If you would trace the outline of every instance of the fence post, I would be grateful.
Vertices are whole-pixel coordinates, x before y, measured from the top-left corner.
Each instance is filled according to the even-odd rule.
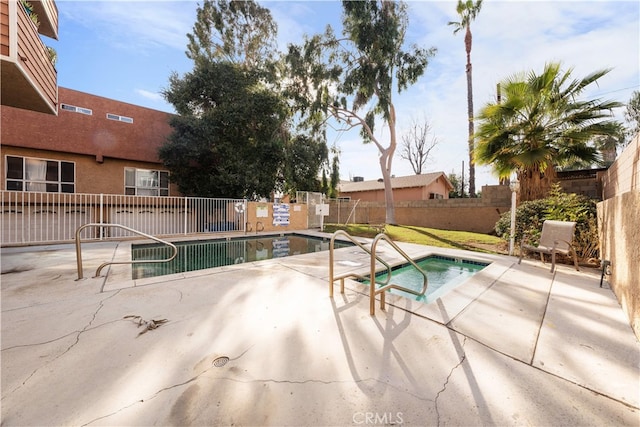
[[[187,233],[187,202],[188,198],[186,197],[184,197],[184,224],[183,222],[184,230],[184,235],[188,234]]]
[[[104,223],[104,194],[100,192],[99,207],[100,223]],[[104,237],[104,234],[103,227],[99,227],[99,240],[103,241]]]

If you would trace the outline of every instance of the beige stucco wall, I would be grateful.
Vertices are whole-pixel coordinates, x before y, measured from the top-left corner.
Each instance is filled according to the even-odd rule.
[[[261,202],[249,202],[247,205],[247,233],[255,233],[256,231],[279,232],[284,232],[298,230],[304,230],[308,228],[307,213],[307,204],[289,204],[289,225],[274,225],[274,210],[273,203]],[[266,208],[267,217],[258,217],[259,208]]]
[[[434,193],[442,195],[443,198],[447,199],[449,194],[445,183],[443,179],[438,179],[437,182],[433,182],[427,186],[421,187],[415,187],[397,188],[393,190],[394,198],[394,202],[406,201],[423,200],[429,199],[429,194]],[[360,201],[375,202],[384,202],[385,198],[384,189],[376,190],[352,192],[341,192],[339,197],[350,197],[353,199],[359,199]]]
[[[640,134],[634,140],[624,151],[603,177],[603,185],[604,201],[598,204],[598,224],[602,259],[611,261],[611,274],[607,279],[627,316],[636,336],[640,337],[640,153]]]
[[[624,150],[615,162],[611,166],[602,178],[602,182],[603,200],[606,200],[629,191],[640,191],[640,133],[634,139]]]

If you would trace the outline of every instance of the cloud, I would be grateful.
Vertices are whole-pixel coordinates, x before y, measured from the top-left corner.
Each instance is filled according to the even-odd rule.
[[[135,50],[145,53],[148,49],[166,47],[183,50],[187,44],[186,34],[191,31],[195,21],[196,3],[188,1],[166,2],[129,1],[85,1],[75,3],[73,8],[68,7],[64,8],[65,17],[99,34],[104,41],[117,48]]]
[[[164,102],[164,97],[160,93],[148,91],[143,89],[135,89],[135,92],[145,98],[153,101]]]
[[[473,42],[472,49],[474,108],[476,114],[487,103],[495,100],[497,82],[518,72],[541,71],[547,61],[561,61],[566,68],[573,68],[572,78],[581,78],[599,69],[613,68],[611,72],[583,93],[585,98],[598,97],[626,102],[634,89],[640,88],[640,12],[636,2],[598,2],[584,1],[526,2],[485,1],[481,12],[472,24]],[[395,98],[401,132],[403,117],[424,112],[430,120],[435,134],[441,142],[438,147],[437,162],[431,167],[448,173],[454,168],[459,175],[462,161],[468,166],[467,136],[467,96],[465,66],[464,33],[453,34],[453,29],[446,22],[458,20],[455,10],[455,2],[410,2],[410,23],[409,34],[422,47],[436,46],[438,50],[421,79],[405,93]],[[498,182],[487,167],[476,167],[477,189],[484,183]],[[397,157],[393,166],[395,175],[411,173],[409,163]],[[620,118],[622,109],[618,109],[615,117]]]
[[[474,105],[476,114],[486,103],[495,100],[496,83],[514,73],[542,70],[547,61],[561,61],[566,68],[573,67],[573,78],[580,78],[601,68],[612,68],[611,72],[584,93],[585,97],[600,97],[626,102],[634,90],[640,89],[640,11],[636,1],[511,1],[485,0],[479,15],[472,24],[473,38],[472,56]],[[464,33],[453,34],[453,28],[446,23],[460,19],[455,12],[456,1],[408,1],[410,20],[407,36],[409,42],[425,48],[436,47],[438,51],[417,83],[401,94],[394,94],[398,120],[398,141],[412,118],[428,117],[435,136],[441,141],[434,154],[435,163],[428,165],[429,170],[455,171],[460,174],[463,160],[468,175],[467,122],[467,99],[465,66]],[[102,49],[115,48],[156,60],[149,60],[146,70],[129,72],[123,77],[118,76],[118,84],[130,75],[133,87],[153,87],[148,75],[173,69],[185,70],[192,66],[182,56],[165,54],[168,50],[183,53],[187,44],[186,34],[192,31],[198,3],[192,1],[73,1],[73,7],[59,7],[62,15],[90,32],[99,35]],[[341,34],[341,3],[337,1],[270,1],[259,2],[270,10],[278,25],[278,47],[283,52],[289,43],[301,43],[304,34],[311,35],[323,32],[329,23]],[[343,179],[356,175],[371,179],[381,177],[377,150],[374,144],[364,145],[357,131],[342,133],[331,131],[328,135],[328,145],[336,144],[342,151],[340,168]],[[398,176],[412,174],[410,163],[395,156],[392,173]],[[483,183],[497,183],[487,167],[476,167],[478,189]],[[162,98],[152,91],[136,89],[138,96],[157,104]],[[380,135],[388,138],[388,129],[381,129]],[[619,108],[615,116],[621,120],[622,112]]]
[[[318,29],[313,26],[315,16],[317,12],[306,2],[267,1],[269,2],[261,2],[261,4],[269,9],[274,19],[278,24],[278,29],[277,44],[280,51],[285,52],[289,44],[299,44],[303,42],[303,36],[317,33]]]

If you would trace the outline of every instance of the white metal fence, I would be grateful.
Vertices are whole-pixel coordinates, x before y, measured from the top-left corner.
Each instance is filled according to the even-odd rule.
[[[323,193],[315,192],[298,191],[296,194],[296,199],[298,203],[303,203],[307,204],[307,211],[308,219],[307,217],[308,228],[320,228],[322,223],[322,216],[316,212],[316,206],[321,205],[324,199]]]
[[[210,232],[244,231],[246,223],[246,201],[241,199],[216,199],[185,197],[128,196],[124,195],[47,193],[29,192],[0,191],[0,202],[2,209],[0,217],[1,245],[51,243],[73,241],[76,229],[87,223],[111,223],[120,224],[154,236],[166,236]],[[112,228],[96,228],[83,231],[82,240],[96,240],[129,236],[128,231]]]

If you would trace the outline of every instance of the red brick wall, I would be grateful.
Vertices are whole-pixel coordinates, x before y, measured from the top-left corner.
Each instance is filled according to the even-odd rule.
[[[58,108],[58,116],[50,115],[3,106],[1,113],[1,141],[3,146],[21,147],[92,156],[96,158],[105,157],[155,163],[160,163],[156,152],[173,129],[168,124],[171,114],[59,87],[59,103],[91,109],[93,114],[89,115],[66,111]],[[106,113],[110,113],[133,118],[132,124],[106,119]]]
[[[1,173],[0,189],[6,189],[5,182],[4,163],[6,155],[11,155],[25,157],[31,157],[50,160],[62,160],[75,162],[76,168],[76,193],[95,194],[124,194],[124,167],[132,167],[142,169],[165,170],[160,164],[154,163],[129,161],[118,159],[105,158],[102,163],[96,162],[95,157],[82,155],[61,153],[44,150],[38,150],[3,146],[0,158],[0,167]],[[175,185],[170,184],[169,196],[180,196],[179,191]]]

